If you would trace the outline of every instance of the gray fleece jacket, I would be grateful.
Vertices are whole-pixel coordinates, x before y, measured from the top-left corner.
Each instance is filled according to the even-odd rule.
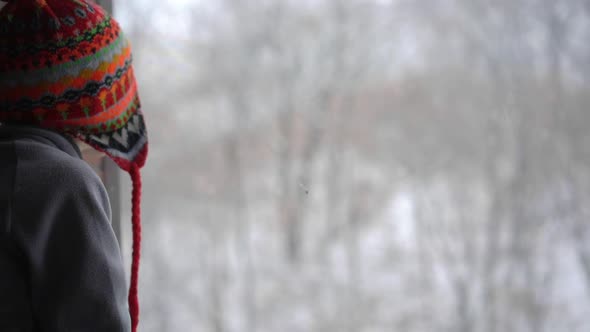
[[[77,146],[69,139],[55,132],[36,128],[7,126],[0,125],[0,332],[126,332],[131,330],[126,297],[127,292],[121,256],[117,242],[110,224],[111,211],[106,191],[97,175],[82,159]]]

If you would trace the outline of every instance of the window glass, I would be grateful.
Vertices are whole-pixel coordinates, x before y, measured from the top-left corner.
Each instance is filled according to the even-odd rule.
[[[141,283],[142,331],[319,331],[536,331],[590,331],[590,109],[590,7],[587,0],[364,0],[152,1],[128,0],[115,2],[115,12],[133,42],[136,74],[141,84],[141,96],[150,131],[150,159],[144,171],[143,246]]]

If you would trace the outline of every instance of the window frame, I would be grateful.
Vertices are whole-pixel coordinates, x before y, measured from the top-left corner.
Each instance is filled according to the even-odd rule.
[[[121,199],[120,190],[121,186],[120,175],[120,170],[116,164],[109,158],[103,155],[102,157],[93,162],[93,166],[98,172],[102,179],[108,194],[110,201],[112,213],[112,227],[120,245],[122,242],[121,213]],[[107,12],[112,13],[113,11],[113,0],[94,0],[94,2],[104,8]]]

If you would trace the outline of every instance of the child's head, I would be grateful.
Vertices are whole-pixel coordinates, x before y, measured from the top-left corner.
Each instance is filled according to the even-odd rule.
[[[78,138],[97,149],[103,151],[113,158],[122,168],[128,170],[134,165],[141,168],[147,155],[147,142],[144,122],[137,92],[137,86],[133,71],[130,45],[117,23],[100,7],[83,0],[14,0],[8,2],[0,12],[0,122],[32,125],[65,133]]]

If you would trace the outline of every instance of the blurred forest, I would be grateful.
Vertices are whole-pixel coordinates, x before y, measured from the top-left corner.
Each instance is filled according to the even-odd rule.
[[[128,0],[115,2],[115,11],[134,44],[136,72],[141,82],[142,102],[151,130],[151,159],[145,171],[144,243],[141,281],[142,331],[279,332],[439,332],[561,332],[590,331],[590,29],[590,0],[267,0],[167,1]]]

